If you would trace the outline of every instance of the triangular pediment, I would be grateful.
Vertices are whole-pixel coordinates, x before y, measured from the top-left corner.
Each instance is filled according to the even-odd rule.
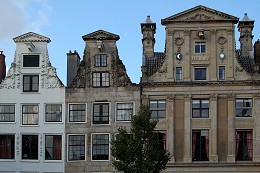
[[[43,36],[33,32],[29,32],[27,33],[26,33],[17,37],[13,38],[13,39],[15,43],[20,42],[45,42],[49,43],[51,41],[50,38]]]
[[[103,30],[99,30],[94,32],[93,32],[89,34],[82,36],[82,37],[84,41],[89,40],[118,40],[121,38],[117,35]]]
[[[226,22],[237,23],[239,19],[237,17],[218,11],[201,5],[184,11],[166,18],[161,20],[161,23],[164,25],[169,23],[184,22]]]

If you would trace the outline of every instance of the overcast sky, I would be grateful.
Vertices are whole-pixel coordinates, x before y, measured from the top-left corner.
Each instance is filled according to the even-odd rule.
[[[51,39],[51,43],[48,44],[49,55],[53,66],[56,67],[58,75],[65,85],[66,83],[66,53],[76,50],[82,58],[84,47],[84,43],[82,36],[100,29],[119,35],[120,39],[117,43],[119,55],[126,67],[128,74],[133,82],[138,83],[141,76],[141,70],[140,70],[142,54],[141,34],[140,23],[144,22],[147,15],[151,15],[151,20],[157,23],[155,51],[161,52],[164,51],[165,39],[165,28],[161,24],[161,19],[168,17],[198,5],[203,5],[237,17],[241,19],[244,17],[244,13],[248,13],[250,19],[255,20],[254,37],[253,43],[260,38],[260,15],[259,10],[260,4],[260,0],[99,0],[101,1],[93,0],[0,0],[0,50],[3,50],[6,57],[6,64],[8,68],[14,59],[15,45],[13,38],[28,32],[35,32]],[[238,41],[238,33],[236,28],[236,41]]]

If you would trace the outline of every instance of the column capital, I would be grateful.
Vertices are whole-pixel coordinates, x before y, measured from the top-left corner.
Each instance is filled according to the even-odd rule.
[[[233,93],[229,93],[228,95],[227,93],[228,101],[233,101],[235,98],[235,94]]]
[[[187,101],[191,99],[191,94],[186,94],[184,95],[185,101]]]
[[[216,101],[218,96],[218,94],[210,94],[210,100],[212,101]]]
[[[172,102],[174,101],[175,97],[175,95],[174,94],[171,94],[167,95],[167,101]]]

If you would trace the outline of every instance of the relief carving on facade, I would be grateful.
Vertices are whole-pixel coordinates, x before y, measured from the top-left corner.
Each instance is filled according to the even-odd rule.
[[[235,94],[234,93],[230,93],[228,94],[227,95],[228,101],[234,101],[235,97]]]
[[[218,94],[210,94],[210,100],[212,101],[216,101],[218,96]]]
[[[227,41],[227,39],[225,37],[221,36],[219,37],[218,37],[217,41],[220,45],[224,45]]]
[[[216,35],[217,31],[216,29],[211,29],[210,32],[211,35]]]
[[[17,134],[16,137],[16,154],[18,157],[20,153],[19,146],[19,134]]]
[[[234,33],[234,29],[228,29],[227,32],[228,35],[233,35]]]
[[[201,20],[212,19],[212,17],[207,15],[203,13],[197,13],[197,14],[187,17],[187,20]]]
[[[168,30],[167,33],[168,36],[173,36],[174,35],[174,31]]]
[[[167,101],[169,102],[173,102],[175,98],[175,95],[173,94],[169,94],[171,95],[167,95]]]

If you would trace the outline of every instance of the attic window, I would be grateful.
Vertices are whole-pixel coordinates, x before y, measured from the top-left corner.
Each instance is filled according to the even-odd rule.
[[[39,55],[23,55],[23,67],[39,67]]]

